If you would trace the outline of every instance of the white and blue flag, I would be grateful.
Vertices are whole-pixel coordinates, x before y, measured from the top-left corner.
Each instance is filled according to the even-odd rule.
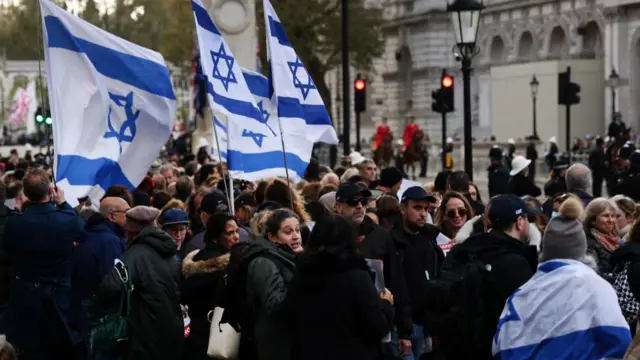
[[[532,359],[577,360],[622,359],[631,341],[629,327],[621,311],[616,293],[610,284],[589,267],[581,262],[574,260],[552,260],[540,264],[537,271],[532,278],[509,297],[498,323],[493,345],[494,359],[509,360]]]
[[[53,127],[55,158],[55,174],[58,186],[62,187],[70,204],[78,203],[76,199],[86,196],[97,202],[108,187],[115,184],[134,189],[145,176],[149,167],[170,135],[173,127],[176,103],[168,69],[161,54],[126,41],[98,28],[63,10],[49,0],[40,0],[50,105],[54,122]]]
[[[304,129],[309,140],[316,142],[320,141],[331,144],[338,144],[338,139],[327,110],[313,80],[287,38],[283,27],[269,0],[263,0],[264,7],[267,51],[270,64],[270,75],[276,97],[279,120],[282,121],[283,133],[287,134],[292,133],[291,129]]]
[[[202,71],[206,78],[209,102],[212,110],[219,112],[227,117],[226,124],[220,122],[219,128],[226,127],[226,155],[228,168],[233,177],[252,181],[275,176],[285,176],[285,170],[281,139],[278,127],[273,126],[272,122],[267,121],[250,90],[244,75],[228,46],[200,0],[192,0],[192,4],[201,56]],[[312,144],[303,136],[288,136],[286,157],[290,177],[295,180],[302,177],[309,161],[307,150],[310,158]],[[222,143],[220,149],[224,150]]]

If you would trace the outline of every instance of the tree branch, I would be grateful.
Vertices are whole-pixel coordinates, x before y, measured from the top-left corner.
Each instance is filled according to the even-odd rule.
[[[335,2],[319,15],[307,22],[305,26],[306,29],[312,28],[325,21],[326,21],[327,16],[328,17],[332,14],[337,11],[340,6],[341,2],[341,0],[334,0]]]

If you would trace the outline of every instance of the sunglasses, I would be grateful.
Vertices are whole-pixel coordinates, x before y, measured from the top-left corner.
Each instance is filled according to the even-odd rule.
[[[446,212],[446,216],[449,218],[453,218],[459,215],[460,217],[464,217],[467,216],[468,211],[464,208],[460,208],[458,209],[453,209],[449,210]]]
[[[348,206],[353,207],[357,207],[359,203],[360,204],[363,206],[364,206],[370,201],[366,198],[358,198],[356,199],[350,199],[345,202]]]

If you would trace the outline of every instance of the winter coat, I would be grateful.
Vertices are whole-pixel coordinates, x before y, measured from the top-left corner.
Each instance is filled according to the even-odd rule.
[[[19,212],[10,209],[6,206],[0,203],[0,311],[8,306],[9,296],[9,291],[11,279],[11,263],[9,255],[6,249],[3,245],[3,237],[5,224],[10,214],[18,214]],[[4,329],[0,328],[0,333],[5,333]]]
[[[424,304],[426,294],[424,284],[428,279],[437,277],[442,263],[445,257],[442,249],[438,245],[436,240],[440,232],[435,226],[426,224],[417,236],[409,236],[400,224],[392,228],[390,232],[392,237],[402,264],[408,292],[411,301],[412,319],[413,323],[424,324]]]
[[[527,195],[537,197],[541,195],[541,190],[525,176],[521,173],[511,177],[509,184],[509,193],[514,195],[520,197]]]
[[[508,188],[510,177],[509,173],[509,169],[503,164],[489,166],[487,170],[488,174],[488,184],[489,194],[490,198],[499,195],[508,193]]]
[[[364,219],[358,228],[358,250],[365,258],[370,259],[382,260],[385,286],[393,294],[394,298],[395,317],[394,321],[397,328],[399,337],[405,339],[409,339],[413,330],[412,315],[409,295],[403,269],[402,264],[393,240],[389,232],[385,229],[377,225],[366,215]]]
[[[593,200],[593,196],[592,196],[586,192],[581,190],[575,190],[571,192],[580,199],[585,207]]]
[[[596,259],[599,273],[611,273],[613,270],[610,260],[612,253],[600,244],[591,232],[586,232],[587,244],[587,253],[591,255]]]
[[[168,234],[156,227],[148,227],[127,243],[126,249],[122,257],[123,263],[127,266],[133,285],[131,312],[132,319],[130,344],[124,356],[125,360],[143,359],[166,360],[181,359],[184,335],[184,326],[180,304],[180,266],[176,258],[177,246],[175,242]],[[114,299],[117,303],[122,292],[123,286],[117,272],[114,268],[105,278],[101,286],[102,297]]]
[[[53,345],[57,342],[77,344],[82,340],[76,324],[72,321],[71,294],[71,260],[74,243],[81,243],[85,237],[83,220],[66,202],[58,206],[51,203],[30,204],[22,214],[11,214],[6,222],[3,237],[3,245],[8,253],[12,265],[12,269],[7,320],[10,325],[6,337],[14,346],[27,351],[35,350],[46,353],[46,343]]]
[[[74,309],[79,311],[75,313],[76,319],[83,335],[86,339],[91,328],[91,321],[96,320],[97,314],[88,314],[82,305],[83,301],[92,298],[99,289],[102,280],[113,268],[115,259],[120,259],[124,251],[126,239],[123,230],[117,224],[110,221],[98,213],[94,213],[87,221],[85,225],[86,237],[84,242],[77,245],[74,250],[72,258],[72,289]]]
[[[492,353],[491,349],[493,337],[506,300],[514,291],[528,281],[537,270],[537,253],[535,247],[526,245],[520,241],[509,236],[502,232],[492,230],[492,231],[470,237],[464,243],[455,245],[446,258],[442,266],[442,271],[453,271],[460,266],[460,256],[465,253],[472,253],[478,255],[486,264],[491,266],[491,270],[487,276],[487,282],[483,283],[482,294],[485,313],[485,330],[479,334],[480,342],[487,345],[481,349],[477,349],[477,359],[492,359]]]
[[[317,254],[303,254],[296,260],[297,272],[292,281],[286,302],[294,336],[294,360],[367,360],[376,358],[382,340],[393,328],[393,307],[389,302],[380,299],[375,287],[373,278],[363,257],[346,254],[334,255],[321,253]]]
[[[254,330],[254,340],[260,360],[288,360],[291,356],[291,334],[282,310],[288,287],[294,275],[295,269],[295,254],[287,245],[278,245],[263,238],[259,238],[248,246],[241,254],[244,258],[248,258],[257,252],[269,251],[270,257],[258,256],[249,263],[247,277],[247,289],[248,303],[255,306],[252,310],[255,315]],[[279,262],[279,264],[274,263],[274,258]]]
[[[217,298],[221,289],[222,279],[224,275],[224,268],[229,262],[228,250],[217,244],[209,244],[202,250],[197,250],[187,255],[182,263],[182,274],[183,278],[181,296],[183,305],[187,305],[191,321],[189,338],[185,340],[185,350],[183,358],[193,360],[200,359],[204,360],[211,359],[206,356],[208,346],[209,334],[211,324],[208,320],[208,312],[214,310],[218,302]]]
[[[640,244],[634,243],[626,243],[615,251],[611,256],[610,261],[613,268],[625,263],[628,263],[628,281],[630,289],[635,299],[640,299]]]

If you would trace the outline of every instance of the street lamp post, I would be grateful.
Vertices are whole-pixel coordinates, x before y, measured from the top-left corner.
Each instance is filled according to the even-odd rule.
[[[534,74],[532,79],[530,83],[529,83],[531,91],[532,99],[532,103],[533,107],[532,111],[533,125],[533,136],[535,140],[539,140],[539,139],[537,131],[537,95],[538,91],[539,83],[535,75],[536,74]]]
[[[464,169],[472,181],[473,177],[472,140],[471,115],[471,87],[470,83],[471,71],[471,61],[474,56],[478,54],[479,50],[476,46],[477,34],[480,22],[480,14],[484,7],[483,3],[476,0],[454,0],[447,4],[447,11],[450,15],[453,26],[456,39],[456,44],[455,49],[456,57],[462,62],[463,86],[464,114]]]
[[[611,90],[611,119],[612,123],[615,119],[616,115],[616,103],[615,105],[616,97],[616,92],[618,85],[619,87],[620,79],[619,75],[613,67],[609,76],[608,83],[608,84]]]

